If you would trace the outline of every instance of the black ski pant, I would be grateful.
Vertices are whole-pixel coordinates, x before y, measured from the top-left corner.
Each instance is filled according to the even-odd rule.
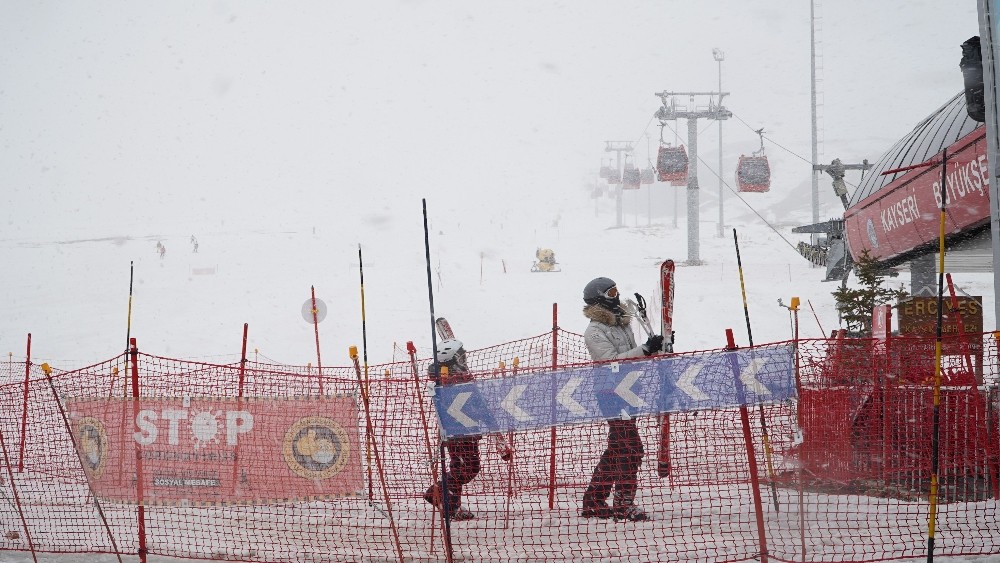
[[[461,505],[463,486],[476,477],[480,471],[480,455],[479,446],[480,436],[475,437],[457,438],[446,441],[445,446],[449,455],[449,469],[446,475],[448,494],[448,504],[451,513],[458,509]],[[428,495],[435,496],[435,491],[440,488],[435,483],[428,491]],[[445,499],[440,499],[442,505]]]
[[[606,506],[606,501],[614,488],[613,506],[624,507],[633,504],[637,488],[637,476],[644,452],[642,443],[635,420],[608,420],[608,444],[594,471],[589,485],[584,495],[583,504],[584,509]]]

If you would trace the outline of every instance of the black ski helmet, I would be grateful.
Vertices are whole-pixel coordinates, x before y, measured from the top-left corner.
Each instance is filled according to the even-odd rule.
[[[609,278],[603,277],[599,277],[590,281],[585,287],[583,293],[583,300],[589,305],[600,305],[613,311],[620,310],[620,300],[617,294],[614,298],[607,297],[606,292],[613,287],[616,287],[616,283]]]

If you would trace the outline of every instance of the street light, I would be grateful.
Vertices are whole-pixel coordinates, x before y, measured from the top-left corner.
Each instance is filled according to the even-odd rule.
[[[719,118],[719,165],[718,169],[719,185],[719,191],[718,195],[719,203],[719,209],[718,228],[717,237],[724,238],[724,205],[723,201],[724,193],[724,184],[722,175],[723,163],[722,136],[722,120]],[[714,60],[718,62],[719,88],[719,105],[721,110],[722,102],[722,63],[725,57],[724,52],[718,48],[713,48],[712,53]]]

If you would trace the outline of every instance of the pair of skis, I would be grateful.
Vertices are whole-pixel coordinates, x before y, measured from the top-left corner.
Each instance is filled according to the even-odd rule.
[[[505,438],[503,434],[498,433],[489,435],[496,445],[502,459],[508,462],[512,461],[514,452]],[[440,317],[435,320],[435,326],[439,339],[444,340],[455,339],[455,334],[446,318]]]
[[[675,263],[671,258],[661,263],[660,268],[659,288],[661,300],[661,333],[664,338],[661,352],[673,353],[673,332],[672,328],[673,320],[674,284]],[[657,459],[657,471],[659,478],[669,477],[671,471],[670,446],[670,420],[669,413],[664,413],[659,416],[660,438]],[[637,313],[636,317],[648,337],[654,334],[647,313],[645,300],[640,293],[635,293],[635,301],[628,300],[628,306]]]

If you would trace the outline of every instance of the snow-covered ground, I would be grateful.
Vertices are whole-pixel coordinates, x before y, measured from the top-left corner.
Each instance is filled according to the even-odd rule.
[[[719,348],[731,327],[742,345],[748,340],[732,229],[736,229],[754,344],[789,339],[791,314],[777,302],[800,297],[800,336],[817,337],[839,327],[829,282],[794,250],[793,226],[810,223],[809,150],[809,4],[787,0],[750,3],[728,0],[715,3],[632,2],[611,8],[601,3],[516,2],[489,7],[459,2],[276,6],[216,3],[150,6],[116,2],[10,4],[0,24],[0,210],[0,350],[9,361],[22,361],[31,332],[31,360],[70,369],[119,354],[130,334],[143,352],[177,358],[232,361],[239,356],[243,323],[249,323],[248,354],[286,364],[316,363],[316,334],[301,312],[313,286],[330,311],[319,327],[323,365],[348,365],[348,347],[365,342],[370,363],[391,362],[408,340],[427,356],[432,334],[421,200],[426,197],[435,314],[447,316],[469,348],[480,348],[549,331],[555,303],[561,328],[582,332],[581,291],[594,276],[612,277],[626,294],[641,292],[656,306],[657,264],[668,256],[679,261],[675,318],[678,351]],[[821,11],[823,161],[873,159],[961,88],[959,43],[978,32],[974,1],[942,9],[939,1],[870,3],[854,0],[827,4]],[[716,124],[701,124],[700,266],[689,265],[685,189],[658,184],[624,195],[624,227],[616,228],[614,199],[590,198],[607,139],[635,141],[639,165],[660,136],[650,117],[659,105],[657,90],[714,90],[719,76],[711,47],[726,50],[722,79],[736,118],[724,126],[725,180],[732,177],[737,154],[757,148],[751,128],[766,127],[774,175],[771,193],[745,196],[747,206],[727,190],[723,236],[718,236]],[[992,275],[955,274],[955,281],[967,294],[984,296],[985,327],[994,328]],[[538,247],[554,249],[561,273],[531,273]],[[841,213],[826,177],[821,180],[821,220]],[[111,562],[112,556],[44,555],[40,561]],[[31,555],[0,552],[0,562],[23,563]],[[361,299],[359,247],[364,267],[364,310]],[[949,560],[1000,561],[998,556]],[[906,273],[892,281],[908,287]]]

